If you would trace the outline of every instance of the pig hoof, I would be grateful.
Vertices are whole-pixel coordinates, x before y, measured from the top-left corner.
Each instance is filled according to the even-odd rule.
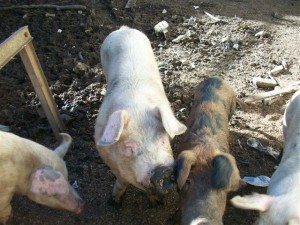
[[[107,202],[108,204],[109,205],[116,209],[117,210],[121,208],[122,206],[122,202],[120,201],[116,201],[114,197],[112,196],[111,195]]]

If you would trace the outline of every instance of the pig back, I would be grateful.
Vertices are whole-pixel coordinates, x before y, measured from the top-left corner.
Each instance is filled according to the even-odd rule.
[[[126,82],[127,85],[135,86],[138,81],[142,81],[145,83],[151,82],[150,87],[153,82],[163,91],[163,88],[157,65],[150,42],[146,35],[139,31],[123,25],[121,28],[109,34],[104,41],[101,47],[100,53],[101,57],[101,63],[109,85],[117,85],[115,84]]]
[[[56,155],[54,151],[50,150],[44,146],[32,141],[18,136],[11,133],[4,132],[0,131],[0,172],[2,176],[1,180],[7,179],[11,186],[15,186],[16,190],[15,191],[22,193],[26,192],[27,183],[31,181],[27,178],[29,178],[32,172],[40,166],[45,165],[51,166],[52,168],[62,172],[66,179],[68,175],[64,161]]]
[[[224,81],[218,77],[211,77],[201,82],[195,89],[194,99],[190,115],[187,121],[188,130],[182,143],[185,145],[179,149],[190,148],[185,144],[197,142],[199,141],[196,141],[204,137],[209,142],[218,146],[221,151],[228,152],[229,150],[229,144],[228,140],[229,132],[228,122],[233,114],[236,106],[236,95],[232,88]]]

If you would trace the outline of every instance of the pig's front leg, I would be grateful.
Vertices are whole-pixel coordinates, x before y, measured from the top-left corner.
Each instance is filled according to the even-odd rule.
[[[126,189],[129,184],[128,182],[122,179],[118,178],[117,179],[114,185],[113,190],[112,196],[114,201],[118,204],[121,203],[121,199],[126,190]]]
[[[5,224],[3,225],[11,224],[12,220],[12,209],[10,204],[8,202],[8,205],[4,205],[6,206],[2,208],[2,202],[0,202],[0,224]]]

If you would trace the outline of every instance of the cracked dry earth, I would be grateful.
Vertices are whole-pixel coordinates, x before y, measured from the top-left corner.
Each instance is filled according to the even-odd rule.
[[[20,27],[27,25],[34,39],[33,43],[57,105],[69,133],[74,140],[66,158],[71,183],[77,182],[79,193],[86,202],[86,208],[80,216],[38,205],[21,196],[15,196],[12,203],[14,215],[13,224],[32,225],[115,224],[140,225],[168,225],[179,224],[180,219],[178,196],[175,190],[168,194],[164,205],[153,208],[144,194],[132,186],[127,190],[121,209],[116,210],[107,203],[115,180],[113,175],[97,154],[93,140],[93,126],[106,89],[106,83],[100,63],[99,48],[105,37],[112,31],[124,24],[141,30],[149,37],[158,63],[165,90],[178,119],[185,123],[190,111],[194,87],[207,76],[218,75],[230,83],[239,98],[272,90],[273,89],[257,88],[253,83],[253,77],[268,78],[269,71],[283,62],[288,63],[288,69],[276,75],[276,79],[285,84],[300,80],[300,0],[229,0],[211,1],[149,0],[137,1],[137,5],[133,10],[124,8],[126,0],[79,0],[75,2],[70,0],[50,1],[43,0],[25,1],[6,0],[0,2],[0,7],[16,5],[43,4],[79,4],[87,6],[87,10],[83,10],[25,9],[0,10],[0,38],[1,42]],[[291,94],[285,94],[268,101],[252,103],[246,113],[238,108],[230,123],[230,148],[237,161],[241,176],[271,175],[274,171],[275,161],[270,157],[260,153],[249,147],[246,143],[249,138],[254,137],[265,146],[269,146],[279,153],[282,148],[282,115]],[[12,132],[53,148],[57,143],[19,57],[15,57],[0,72],[0,124],[8,126]],[[224,225],[248,225],[253,223],[258,215],[255,211],[246,211],[235,208],[228,202],[224,218]],[[169,23],[168,41],[162,34],[155,34],[153,27],[163,19]],[[246,186],[237,192],[229,194],[228,199],[237,194],[242,195],[254,192],[264,193],[267,189],[260,187]],[[190,37],[177,43],[171,41],[188,32]],[[222,23],[215,23],[204,11],[222,20]],[[259,31],[264,31],[265,35],[255,36]],[[175,138],[173,154],[177,155]]]

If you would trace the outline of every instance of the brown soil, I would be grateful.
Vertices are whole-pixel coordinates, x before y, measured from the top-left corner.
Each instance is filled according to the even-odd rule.
[[[136,9],[124,10],[125,0],[74,1],[69,0],[51,1],[41,0],[31,1],[27,0],[19,1],[7,0],[0,3],[0,7],[18,4],[82,4],[88,6],[89,10],[71,10],[57,11],[53,9],[28,9],[0,10],[0,38],[1,42],[20,27],[28,24],[36,51],[60,112],[67,127],[67,132],[75,139],[66,159],[71,183],[77,182],[79,194],[87,201],[85,209],[81,216],[35,204],[23,196],[16,196],[12,203],[14,215],[13,223],[26,225],[121,224],[136,225],[147,224],[168,225],[179,224],[178,197],[175,191],[168,194],[164,205],[153,208],[144,194],[132,186],[127,190],[121,209],[116,209],[108,204],[114,181],[114,177],[107,166],[101,160],[96,151],[93,139],[94,122],[105,91],[106,85],[99,58],[99,47],[106,36],[112,31],[124,24],[142,30],[150,39],[158,62],[166,92],[176,115],[184,123],[190,110],[194,86],[204,78],[214,75],[220,76],[230,83],[240,98],[268,90],[258,89],[251,83],[255,76],[268,77],[268,71],[285,60],[289,65],[289,70],[276,76],[281,81],[294,81],[300,79],[300,0],[225,0],[215,1],[209,0],[199,1],[185,0],[138,0]],[[251,105],[248,112],[243,112],[238,108],[230,124],[231,146],[232,153],[236,158],[242,176],[271,175],[274,171],[275,161],[270,157],[259,153],[246,145],[247,138],[254,137],[266,146],[270,146],[277,151],[282,150],[282,116],[287,102],[291,94],[277,97],[271,105],[265,105],[260,102]],[[19,57],[16,57],[0,71],[0,124],[9,126],[12,132],[53,148],[57,143]],[[224,225],[248,225],[254,222],[258,214],[253,211],[238,210],[228,203],[224,218]],[[178,43],[165,40],[164,36],[155,34],[153,26],[164,19],[170,24],[169,33],[170,40],[190,30],[192,34],[188,40]],[[230,194],[228,199],[237,194],[242,195],[254,192],[264,193],[267,189],[248,186],[235,193]],[[226,22],[215,23],[202,11],[206,11]],[[259,38],[253,36],[258,32],[264,30],[269,35]],[[222,43],[222,38],[229,36],[232,42]],[[238,44],[238,50],[232,48],[232,44]],[[49,18],[46,13],[56,14]],[[174,150],[176,156],[176,144]]]

